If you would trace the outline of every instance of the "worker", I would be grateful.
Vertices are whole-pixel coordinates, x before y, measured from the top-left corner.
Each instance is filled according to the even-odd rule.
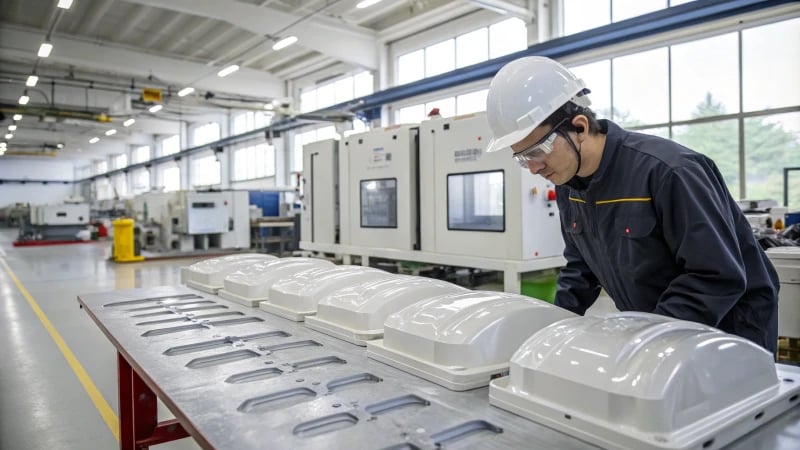
[[[746,219],[729,192],[715,163],[710,158],[669,140],[624,129],[610,120],[598,120],[591,108],[585,83],[556,61],[543,57],[524,57],[506,64],[492,80],[487,97],[487,117],[494,136],[489,145],[488,152],[511,148],[514,158],[533,174],[542,176],[555,185],[564,241],[566,265],[560,272],[555,304],[581,315],[597,300],[602,286],[611,297],[619,310],[649,312],[705,324],[751,340],[775,354],[777,345],[778,279],[776,271],[757,242]]]

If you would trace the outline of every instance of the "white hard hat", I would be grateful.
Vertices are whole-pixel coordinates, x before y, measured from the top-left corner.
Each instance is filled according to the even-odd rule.
[[[492,80],[487,97],[487,118],[494,136],[490,142],[487,151],[492,152],[506,148],[522,140],[554,112],[569,101],[585,107],[590,105],[585,84],[561,64],[549,58],[537,56],[516,59],[502,67]]]

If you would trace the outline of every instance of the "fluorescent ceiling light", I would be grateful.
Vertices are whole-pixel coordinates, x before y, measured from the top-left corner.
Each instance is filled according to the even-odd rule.
[[[10,133],[8,133],[5,135],[5,139],[12,139],[14,135]]]
[[[69,9],[71,6],[73,2],[73,0],[59,0],[57,6],[59,8],[65,9]]]
[[[366,0],[359,2],[356,6],[356,8],[361,9],[369,7],[376,4],[380,2],[382,0]]]
[[[181,97],[183,97],[192,93],[195,91],[195,88],[191,87],[185,87],[178,92],[178,96]]]
[[[0,148],[6,148],[7,145],[6,142],[0,142]]]
[[[58,143],[57,146],[58,149],[60,149],[64,148],[64,144],[62,143]]]
[[[288,37],[283,39],[279,41],[273,45],[272,49],[277,51],[287,47],[297,42],[298,38],[295,36],[290,36]]]
[[[123,126],[126,127],[128,127],[135,123],[135,119],[131,118],[123,122]]]
[[[9,131],[15,131],[17,128],[17,126],[12,124],[13,125],[9,125],[8,128]]]
[[[14,121],[18,121],[22,119],[24,117],[20,114],[16,114],[12,116]]]
[[[97,143],[100,139],[98,137],[94,137],[89,140],[90,144],[92,144]]]
[[[43,42],[45,43],[42,43],[38,51],[37,55],[40,57],[45,58],[49,56],[53,48],[52,44],[47,42]]]
[[[163,108],[163,105],[157,104],[148,109],[151,113],[155,113],[159,111]]]
[[[239,66],[235,64],[233,64],[219,71],[217,74],[220,77],[224,77],[233,73],[239,70]]]
[[[117,133],[117,130],[115,129],[110,129],[105,132],[106,137],[107,136],[111,136]]]
[[[264,109],[267,110],[272,110],[274,109],[274,105],[271,103],[265,103],[264,105]]]
[[[29,87],[34,87],[37,85],[39,77],[34,75],[30,75],[27,79],[25,84]]]
[[[19,98],[18,102],[20,105],[24,105],[28,104],[29,100],[30,100],[29,96],[25,95],[23,95]]]

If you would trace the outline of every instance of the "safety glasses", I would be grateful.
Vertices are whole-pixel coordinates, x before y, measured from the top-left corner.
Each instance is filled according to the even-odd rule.
[[[513,157],[523,168],[529,168],[529,161],[540,160],[552,152],[554,142],[557,136],[557,130],[568,120],[564,119],[555,126],[540,140],[529,147],[521,151],[514,154]]]

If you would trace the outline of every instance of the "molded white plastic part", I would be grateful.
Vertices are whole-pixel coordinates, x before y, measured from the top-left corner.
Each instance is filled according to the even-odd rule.
[[[397,276],[378,269],[360,266],[346,265],[312,272],[308,271],[301,272],[273,284],[269,291],[268,300],[259,304],[259,309],[296,321],[303,321],[305,317],[316,313],[319,300],[334,291],[366,281],[392,278]]]
[[[441,280],[412,276],[397,276],[397,278],[369,281],[339,290],[321,299],[317,307],[317,315],[306,317],[306,325],[310,328],[326,333],[357,345],[365,346],[367,341],[381,338],[383,334],[383,324],[389,315],[417,302],[446,293],[468,291],[464,288]]]
[[[457,391],[486,386],[491,379],[507,373],[511,355],[531,334],[557,321],[576,316],[570,312],[543,301],[516,294],[482,291],[468,291],[441,295],[409,306],[389,316],[384,325],[384,339],[367,342],[367,356]]]
[[[525,342],[511,358],[510,376],[491,381],[490,404],[604,447],[635,449],[717,449],[729,443],[798,403],[797,394],[800,389],[800,368],[775,365],[771,354],[748,340],[699,324],[646,313],[627,312],[565,320],[541,330]]]
[[[206,292],[214,294],[223,286],[224,277],[242,267],[253,264],[260,261],[278,259],[274,256],[265,254],[253,253],[246,253],[208,259],[193,264],[181,271],[181,281],[190,287]]]
[[[335,267],[333,263],[324,259],[296,257],[298,258],[285,258],[261,262],[241,268],[225,277],[224,286],[217,294],[221,297],[251,307],[257,306],[260,302],[268,299],[268,290],[275,282],[301,271],[313,268],[330,268]]]

